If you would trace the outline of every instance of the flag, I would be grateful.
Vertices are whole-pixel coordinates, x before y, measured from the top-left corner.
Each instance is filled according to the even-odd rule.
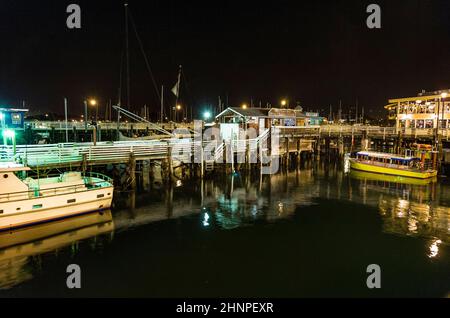
[[[172,92],[177,98],[179,95],[179,82],[177,82],[174,87],[173,87],[171,91],[172,91]]]

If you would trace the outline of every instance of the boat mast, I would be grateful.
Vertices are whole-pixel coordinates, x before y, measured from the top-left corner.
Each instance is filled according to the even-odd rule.
[[[161,124],[163,123],[164,109],[164,87],[162,84],[161,89],[161,109],[160,120]]]
[[[177,119],[176,117],[177,111],[177,106],[179,101],[180,91],[180,84],[181,79],[182,65],[179,65],[178,79],[177,82],[177,88],[176,93],[177,91],[176,97],[176,101],[174,109],[174,116],[173,118],[175,123]]]
[[[125,40],[126,60],[126,75],[127,95],[127,103],[126,107],[129,111],[130,109],[130,72],[129,55],[129,51],[128,22],[128,3],[124,3],[125,11]]]

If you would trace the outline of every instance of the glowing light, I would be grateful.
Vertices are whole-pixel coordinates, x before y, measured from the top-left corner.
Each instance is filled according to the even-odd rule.
[[[182,108],[181,105],[177,104],[179,105],[176,105],[176,109],[179,110]]]
[[[0,112],[0,120],[3,120],[3,114],[4,113]]]
[[[422,100],[416,100],[416,104],[421,104]]]
[[[242,104],[242,109],[247,109],[247,104],[243,103],[245,104]]]
[[[449,93],[443,92],[441,95],[442,98],[446,98],[448,94]]]
[[[208,111],[205,111],[203,114],[204,119],[206,120],[210,119],[211,115],[212,114]]]
[[[210,225],[208,221],[210,217],[209,217],[208,213],[205,213],[204,216],[203,222],[202,222],[205,227]]]
[[[90,98],[89,103],[91,106],[96,106],[97,105],[97,101],[95,99],[91,99]]]
[[[432,258],[437,256],[439,251],[439,244],[440,244],[443,242],[439,239],[437,239],[431,244],[429,248],[430,252],[428,255],[429,258]]]
[[[3,131],[3,136],[7,138],[14,138],[15,136],[15,132],[12,130],[8,129]]]
[[[286,106],[287,102],[284,98],[282,101],[281,99],[281,104],[282,106]]]

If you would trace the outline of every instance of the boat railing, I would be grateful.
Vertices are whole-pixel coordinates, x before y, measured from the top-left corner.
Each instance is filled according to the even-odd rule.
[[[431,170],[433,169],[432,164],[432,163],[427,162],[419,167],[411,167],[407,165],[402,165],[385,162],[381,162],[369,160],[361,159],[356,159],[359,161],[363,163],[369,164],[381,167],[392,168],[404,170],[413,170],[424,171]]]
[[[97,182],[95,183],[100,183],[107,182],[111,184],[113,184],[113,179],[110,177],[106,175],[96,172],[86,172],[82,173],[82,175],[85,179],[85,181],[87,177],[91,182],[92,178],[102,179],[104,181]]]

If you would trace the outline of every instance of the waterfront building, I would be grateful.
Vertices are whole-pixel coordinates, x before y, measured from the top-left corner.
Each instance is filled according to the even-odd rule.
[[[28,109],[24,109],[4,108],[0,108],[0,129],[23,129],[24,127],[24,118],[26,114],[28,111]]]
[[[437,128],[446,130],[449,128],[450,112],[450,89],[430,92],[423,91],[416,96],[410,97],[389,99],[389,104],[385,106],[389,113],[387,119],[394,120],[397,131],[407,134],[432,134]]]
[[[220,124],[221,130],[236,129],[240,128],[245,129],[254,128],[259,135],[272,126],[291,127],[317,126],[323,123],[323,118],[318,113],[308,112],[304,112],[300,106],[295,109],[279,108],[255,108],[229,107],[215,117]]]

